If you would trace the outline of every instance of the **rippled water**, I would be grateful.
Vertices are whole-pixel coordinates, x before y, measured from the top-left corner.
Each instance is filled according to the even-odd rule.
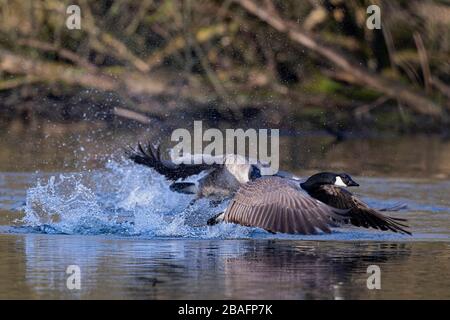
[[[313,159],[335,159],[329,162],[331,168],[341,168],[356,174],[370,172],[371,177],[354,176],[362,186],[355,191],[374,208],[401,203],[407,204],[408,209],[392,214],[409,220],[413,236],[409,236],[352,228],[341,228],[328,235],[306,236],[271,234],[259,229],[227,224],[205,227],[206,220],[221,208],[211,208],[207,201],[199,201],[194,207],[186,209],[192,196],[171,193],[167,181],[150,169],[135,165],[120,156],[123,151],[114,152],[114,147],[94,149],[92,141],[79,139],[75,142],[65,138],[61,141],[40,141],[42,149],[24,149],[22,163],[17,156],[20,152],[5,141],[7,158],[1,154],[0,191],[0,298],[283,298],[298,299],[321,298],[341,299],[366,298],[450,298],[450,183],[445,165],[435,159],[430,163],[439,163],[437,167],[426,166],[427,170],[405,170],[393,162],[387,163],[389,155],[378,162],[371,158],[366,168],[361,163],[353,169],[345,156],[336,160],[330,153],[348,154],[362,148],[355,143],[302,157],[289,152],[291,161],[285,167],[303,175],[324,166],[315,164]],[[66,288],[66,267],[73,264],[79,265],[82,273],[82,290],[71,291]],[[382,272],[382,290],[367,290],[367,267],[373,264],[379,265]],[[57,153],[48,153],[48,142],[58,145]],[[292,148],[289,138],[282,146],[286,151]],[[411,153],[411,162],[419,160],[416,153]],[[377,163],[385,168],[375,175]],[[388,178],[384,172],[390,164],[392,168]],[[18,161],[17,165],[7,161],[8,157]],[[126,137],[120,142],[135,140]],[[365,152],[370,154],[375,151],[369,148]]]
[[[166,298],[221,299],[225,298],[256,299],[319,299],[388,298],[449,298],[449,267],[450,249],[447,243],[395,243],[324,242],[289,240],[205,240],[153,239],[81,236],[17,235],[0,235],[0,253],[2,257],[2,275],[9,274],[0,278],[0,298],[118,298],[141,299]],[[75,264],[81,267],[82,282],[80,291],[69,291],[65,286],[66,281],[65,266]],[[367,290],[367,267],[374,264],[380,266],[382,272],[381,290]],[[11,267],[5,269],[5,263]]]

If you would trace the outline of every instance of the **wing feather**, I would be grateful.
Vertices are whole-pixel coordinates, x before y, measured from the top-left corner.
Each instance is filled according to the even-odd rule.
[[[236,223],[248,226],[253,226],[262,228],[272,232],[292,233],[315,234],[318,229],[324,232],[331,232],[329,227],[333,225],[332,219],[343,220],[346,216],[345,211],[333,208],[312,198],[301,190],[294,182],[277,177],[266,177],[249,182],[241,187],[229,205],[224,216],[224,221]]]
[[[350,192],[337,186],[330,185],[323,186],[311,195],[315,198],[333,207],[341,209],[349,209],[348,215],[350,216],[349,223],[359,227],[378,229],[384,231],[390,230],[390,231],[402,233],[411,235],[411,233],[407,230],[408,226],[402,222],[406,222],[406,219],[392,217],[385,215],[378,211],[369,207],[369,206]]]
[[[184,179],[190,176],[198,174],[205,170],[221,167],[219,164],[204,164],[206,163],[198,164],[176,164],[171,161],[162,159],[161,156],[160,146],[155,147],[149,143],[145,148],[139,143],[137,150],[128,151],[128,157],[133,161],[138,164],[144,165],[154,169],[154,170],[163,175],[170,180]]]

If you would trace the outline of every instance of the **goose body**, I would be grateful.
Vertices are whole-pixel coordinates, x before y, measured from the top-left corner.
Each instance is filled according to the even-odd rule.
[[[249,226],[259,227],[273,233],[279,232],[284,233],[316,234],[318,229],[327,233],[331,232],[330,227],[337,225],[334,221],[344,221],[346,217],[346,211],[333,208],[311,197],[305,192],[294,182],[278,177],[264,177],[248,183],[242,186],[231,201],[222,217],[218,218],[224,221]],[[213,224],[211,220],[208,224]]]
[[[271,232],[306,234],[314,234],[320,231],[327,233],[331,232],[330,227],[349,223],[355,226],[402,233],[411,234],[403,222],[407,220],[387,216],[371,208],[343,187],[358,185],[346,174],[339,175],[332,173],[320,173],[309,178],[306,182],[299,184],[291,180],[275,177],[267,177],[251,181],[241,187],[229,204],[225,212],[210,219],[207,224],[212,225],[222,221],[235,223],[247,226],[259,227]]]

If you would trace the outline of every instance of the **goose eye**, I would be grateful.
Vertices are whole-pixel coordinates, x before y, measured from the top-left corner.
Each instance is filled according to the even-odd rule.
[[[261,173],[260,169],[256,166],[253,166],[253,164],[250,171],[249,178],[250,180],[254,180],[261,177]]]

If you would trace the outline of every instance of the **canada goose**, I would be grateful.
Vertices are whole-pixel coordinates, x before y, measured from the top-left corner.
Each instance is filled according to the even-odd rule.
[[[386,216],[369,207],[364,203],[342,187],[359,185],[347,174],[319,173],[300,184],[291,180],[278,177],[264,177],[247,183],[240,188],[229,204],[224,213],[219,214],[208,220],[208,225],[213,225],[219,222],[230,222],[248,226],[259,227],[273,233],[279,232],[283,233],[316,234],[318,229],[326,233],[331,233],[330,227],[345,223],[361,227],[411,234],[403,228],[408,227],[400,222],[405,220]]]
[[[398,232],[412,235],[402,227],[409,227],[402,223],[407,219],[395,218],[384,215],[379,211],[395,211],[402,206],[397,206],[389,208],[385,208],[378,211],[374,209],[370,208],[369,206],[343,187],[360,186],[346,173],[338,174],[326,172],[322,172],[314,175],[309,178],[303,183],[300,184],[301,188],[314,198],[331,206],[340,209],[349,209],[350,221],[351,224],[359,227],[372,228],[384,231],[390,230],[394,232]]]
[[[191,176],[206,172],[204,176],[196,182],[173,182],[170,187],[172,191],[189,194],[195,194],[196,196],[192,203],[196,200],[205,197],[211,200],[212,204],[216,204],[227,198],[232,197],[241,185],[257,178],[261,177],[260,164],[250,164],[246,159],[238,155],[226,155],[214,157],[206,155],[201,155],[204,161],[206,157],[211,157],[210,161],[204,162],[200,164],[176,164],[169,160],[162,160],[159,145],[155,147],[149,144],[145,149],[141,144],[138,144],[138,150],[130,152],[128,155],[130,159],[136,163],[144,165],[152,168],[170,180],[175,181],[179,179],[183,180]],[[239,157],[241,161],[237,161]]]

